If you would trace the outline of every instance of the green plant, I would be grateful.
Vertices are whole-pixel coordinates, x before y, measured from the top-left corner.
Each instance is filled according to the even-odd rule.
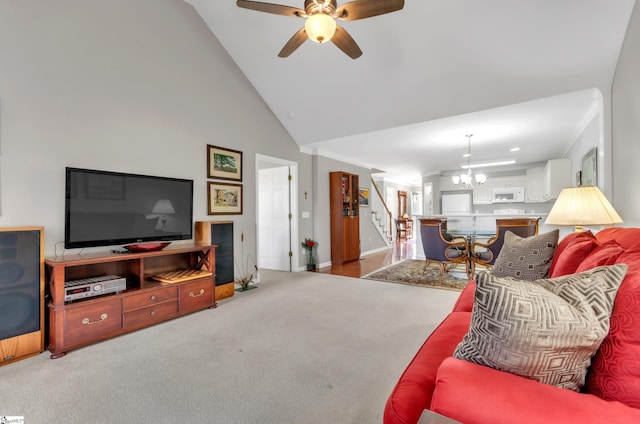
[[[254,271],[251,269],[255,270],[256,275],[259,270],[255,261],[252,256],[248,254],[246,256],[244,253],[244,233],[241,233],[241,264],[239,265],[237,259],[235,262],[236,267],[239,273],[239,277],[236,277],[234,281],[240,286],[239,291],[243,291],[248,290],[253,287],[248,286],[254,281]]]

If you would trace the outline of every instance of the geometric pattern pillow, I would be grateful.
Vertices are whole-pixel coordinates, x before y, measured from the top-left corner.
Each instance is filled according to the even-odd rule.
[[[635,408],[640,408],[640,251],[637,247],[627,251],[619,256],[616,263],[625,263],[629,268],[627,274],[618,291],[611,316],[609,333],[592,359],[592,364],[587,376],[587,392],[607,400],[620,402]]]
[[[488,273],[478,274],[470,328],[455,350],[454,357],[571,390],[579,391],[585,383],[585,377],[592,357],[609,331],[609,320],[617,290],[627,271],[627,265],[620,264],[590,270],[580,274],[572,274],[552,279],[529,281],[496,277]]]
[[[505,231],[504,243],[491,270],[491,274],[498,277],[511,277],[523,280],[527,280],[531,281],[547,277],[559,238],[559,230],[553,230],[553,231],[535,236],[523,238],[509,231]]]

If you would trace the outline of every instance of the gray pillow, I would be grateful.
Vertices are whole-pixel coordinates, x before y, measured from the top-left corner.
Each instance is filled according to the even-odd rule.
[[[559,237],[559,229],[538,235],[524,238],[515,234],[510,231],[506,231],[504,238],[504,243],[491,270],[491,274],[497,277],[511,277],[531,281],[548,277],[549,271],[555,250],[557,246]]]
[[[454,357],[578,392],[584,384],[587,370],[593,356],[608,333],[610,317],[618,289],[627,272],[627,264],[600,267],[577,274],[571,274],[556,278],[532,281],[495,277],[488,273],[482,273],[478,275],[470,328],[454,352]]]

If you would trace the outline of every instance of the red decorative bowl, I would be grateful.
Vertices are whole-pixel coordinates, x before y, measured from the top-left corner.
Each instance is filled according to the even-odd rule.
[[[161,250],[168,246],[171,242],[159,242],[157,243],[147,243],[135,244],[123,246],[123,248],[131,252],[141,252],[156,251]]]

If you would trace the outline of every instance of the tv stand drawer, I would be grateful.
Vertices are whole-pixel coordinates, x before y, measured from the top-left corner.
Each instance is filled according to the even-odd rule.
[[[162,303],[146,308],[124,313],[123,316],[123,327],[125,328],[150,325],[176,316],[178,312],[178,302],[177,298],[175,300]]]
[[[145,308],[165,302],[178,299],[178,291],[177,287],[173,287],[164,287],[154,290],[126,297],[125,296],[123,307],[124,313],[138,309]]]
[[[64,320],[65,322],[64,335],[65,344],[73,345],[80,344],[89,340],[99,338],[104,335],[114,332],[122,328],[122,314],[121,303],[119,299],[115,299],[111,301],[95,303],[90,305],[68,309],[64,313]]]

